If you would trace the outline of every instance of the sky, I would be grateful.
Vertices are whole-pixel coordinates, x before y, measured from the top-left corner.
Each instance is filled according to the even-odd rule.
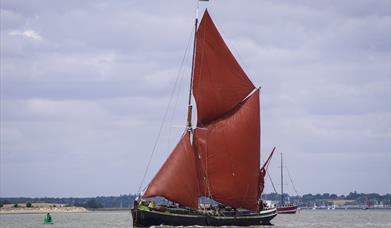
[[[148,183],[168,156],[184,129],[190,76],[192,34],[197,1],[150,1],[116,0],[112,1],[40,0],[35,1],[1,0],[0,123],[0,196],[52,197],[117,195],[137,192],[156,141],[157,145],[142,188]],[[288,1],[276,0],[212,0],[207,3],[201,2],[199,16],[207,6],[216,25],[240,64],[256,86],[261,86],[261,160],[263,161],[275,145],[278,153],[272,160],[269,170],[277,189],[279,180],[279,152],[283,153],[285,163],[299,194],[328,192],[345,195],[353,191],[391,193],[391,0],[351,0]],[[289,194],[295,194],[291,182],[287,181],[284,187]],[[274,192],[267,178],[265,192]]]

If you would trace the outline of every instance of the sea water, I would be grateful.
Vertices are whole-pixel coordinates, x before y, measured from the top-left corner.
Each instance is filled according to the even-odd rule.
[[[300,213],[292,215],[279,215],[271,221],[275,228],[290,227],[288,228],[305,227],[317,228],[346,227],[366,227],[370,228],[383,227],[391,227],[391,210],[370,210],[302,210]],[[117,228],[123,228],[132,227],[132,223],[131,216],[129,211],[122,211],[118,212],[97,212],[75,213],[51,213],[54,220],[54,225],[42,225],[45,214],[0,214],[0,228],[32,228],[41,227],[46,228],[50,227],[57,228],[104,228],[108,227]]]

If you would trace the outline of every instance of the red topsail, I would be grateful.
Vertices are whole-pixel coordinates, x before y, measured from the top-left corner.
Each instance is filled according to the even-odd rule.
[[[204,14],[196,35],[196,53],[193,84],[193,92],[197,105],[197,126],[201,126],[209,123],[212,121],[222,117],[226,113],[230,111],[236,106],[256,88],[246,75],[230,51],[219,33],[207,11]]]

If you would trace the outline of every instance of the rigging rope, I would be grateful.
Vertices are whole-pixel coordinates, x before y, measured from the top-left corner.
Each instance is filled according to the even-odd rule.
[[[165,111],[163,117],[158,133],[157,137],[154,144],[153,149],[151,153],[146,167],[144,172],[143,177],[138,188],[138,189],[139,194],[143,185],[150,166],[153,156],[156,151],[157,146],[159,142],[160,137],[168,115],[169,109],[173,100],[174,95],[179,81],[184,62],[188,53],[189,47],[191,45],[189,45],[193,31],[192,31],[190,35],[186,49],[183,57],[181,63],[175,82],[172,90],[170,96],[169,101],[168,103]]]
[[[286,170],[287,170],[288,176],[292,185],[293,188],[297,196],[299,196],[299,195],[294,184],[293,183],[289,170],[287,166],[285,166]]]
[[[191,39],[193,34],[194,33],[190,33],[190,35],[188,39],[188,43],[187,44],[185,53],[181,63],[181,65],[178,75],[179,73],[179,86],[177,91],[175,95],[174,96],[174,103],[172,112],[171,117],[169,121],[170,126],[174,125],[173,124],[173,120],[178,107],[179,97],[183,89],[182,84],[183,86],[185,71],[185,67],[182,67],[183,64],[184,66],[184,62],[188,61],[189,57],[190,56],[188,51],[190,50]],[[170,143],[171,139],[171,128],[169,128],[168,135],[167,149],[169,150]]]
[[[275,193],[278,194],[274,184],[270,175],[268,171],[266,171],[268,176],[270,180]]]

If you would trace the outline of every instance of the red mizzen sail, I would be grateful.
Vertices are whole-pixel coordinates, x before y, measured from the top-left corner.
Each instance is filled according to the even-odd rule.
[[[259,173],[260,171],[259,178],[259,189],[260,195],[263,192],[264,188],[264,178],[265,176],[269,165],[272,157],[276,148],[277,147],[274,147],[268,158],[265,162],[263,166],[261,167]]]
[[[228,115],[202,128],[196,128],[194,134],[194,144],[196,152],[200,161],[201,171],[200,177],[202,194],[234,208],[245,208],[256,211],[259,194],[259,175],[260,153],[260,127],[259,104],[259,89],[246,100]]]
[[[230,111],[240,103],[255,88],[253,84],[246,75],[234,57],[222,38],[207,11],[204,14],[196,35],[196,53],[193,84],[193,92],[197,105],[197,115],[198,119],[197,126],[203,126],[219,118],[226,113]]]
[[[199,187],[196,168],[195,158],[193,148],[190,142],[190,136],[188,131],[179,142],[162,167],[150,183],[146,191],[143,196],[146,197],[162,196],[170,200],[192,208],[198,208]]]

